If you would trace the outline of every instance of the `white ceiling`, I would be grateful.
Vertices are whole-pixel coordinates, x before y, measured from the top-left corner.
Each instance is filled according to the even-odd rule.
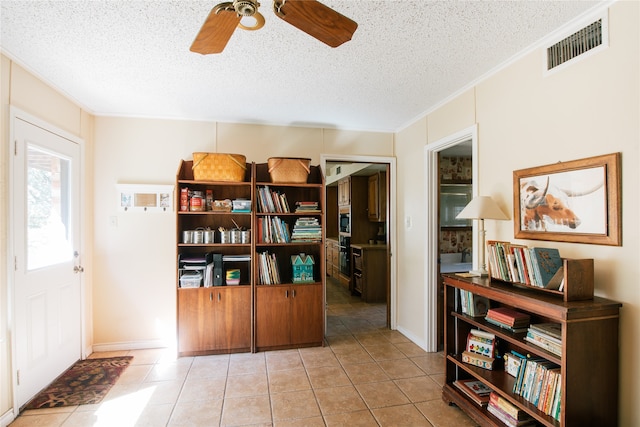
[[[202,56],[188,50],[211,8],[219,1],[133,1],[117,0],[69,1],[25,1],[1,0],[1,51],[94,114],[306,126],[392,132],[403,128],[448,97],[571,20],[598,4],[593,1],[417,1],[323,0],[324,4],[355,20],[359,25],[352,40],[334,50],[274,16],[270,0],[263,0],[260,9],[267,22],[263,29],[251,32],[237,29],[222,54]]]

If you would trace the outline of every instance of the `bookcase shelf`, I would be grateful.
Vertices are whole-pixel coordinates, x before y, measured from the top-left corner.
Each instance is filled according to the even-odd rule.
[[[180,192],[184,187],[191,191],[212,192],[213,200],[251,200],[250,212],[177,210],[176,219],[177,225],[176,245],[178,264],[177,272],[178,352],[181,356],[239,352],[322,345],[324,336],[323,308],[324,294],[324,179],[319,166],[312,166],[306,183],[272,183],[267,163],[247,163],[244,179],[238,182],[199,181],[193,179],[192,161],[181,161],[176,176],[176,199],[180,201]],[[315,241],[293,241],[286,243],[262,243],[258,233],[260,220],[278,217],[293,231],[293,227],[299,219],[307,217],[318,219],[320,230],[316,227]],[[223,255],[222,282],[210,287],[181,287],[181,275],[187,271],[183,264],[184,258],[210,257],[212,253]],[[259,189],[266,187],[286,195],[291,212],[259,212]],[[262,252],[274,253],[281,276],[281,285],[260,285],[259,259]],[[293,283],[291,256],[301,253],[312,255],[315,261],[312,282]],[[215,240],[210,243],[184,243],[183,231],[206,229],[215,230]],[[218,231],[219,227],[229,230],[240,228],[249,232],[249,241],[241,243],[223,243]],[[240,284],[225,286],[224,277],[226,268],[240,271]],[[297,202],[317,202],[317,212],[295,212]],[[226,260],[234,255],[248,256],[246,260]]]
[[[482,426],[505,426],[502,422],[462,393],[453,385],[454,381],[465,379],[478,379],[510,403],[534,418],[538,424],[549,427],[561,427],[577,425],[604,426],[617,424],[618,388],[618,327],[620,303],[597,297],[568,301],[554,294],[487,278],[465,278],[450,274],[444,274],[445,294],[445,384],[443,388],[443,399],[447,402],[456,404]],[[513,392],[515,378],[506,372],[501,364],[501,356],[512,351],[540,358],[559,365],[562,394],[559,420],[547,415],[523,397]],[[462,313],[459,298],[459,290],[469,291],[475,295],[488,298],[490,307],[508,307],[531,316],[531,324],[553,322],[561,325],[562,355],[556,355],[524,340],[525,333],[513,333],[485,321],[483,317],[473,317]],[[461,354],[465,349],[467,335],[473,328],[494,334],[497,340],[498,354],[493,370],[486,370],[463,362]]]
[[[509,280],[510,277],[528,278],[533,276],[530,263],[536,263],[535,255],[531,254],[526,246],[507,242],[491,240],[487,242],[488,261],[490,268],[490,275],[493,280],[503,281],[522,287],[534,289],[540,292],[561,297],[565,301],[589,300],[593,298],[594,288],[594,259],[582,259],[556,258],[561,264],[563,290],[532,285],[519,281]],[[540,248],[534,248],[530,250],[551,252],[550,249]]]

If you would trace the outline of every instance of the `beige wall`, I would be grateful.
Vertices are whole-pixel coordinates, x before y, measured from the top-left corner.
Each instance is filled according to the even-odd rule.
[[[153,184],[174,184],[180,159],[192,159],[192,153],[198,151],[243,153],[249,162],[266,162],[270,156],[311,157],[313,164],[318,164],[322,153],[340,153],[387,156],[393,152],[393,134],[330,130],[311,128],[201,122],[97,117],[95,129],[95,200],[94,209],[95,231],[93,276],[95,281],[93,305],[94,315],[94,349],[109,349],[174,345],[175,341],[176,302],[175,297],[175,217],[173,213],[120,213],[117,209],[116,183]]]
[[[620,426],[640,426],[640,371],[637,361],[640,350],[640,294],[637,283],[640,272],[640,227],[637,219],[640,208],[639,148],[640,144],[640,79],[639,58],[640,52],[638,22],[640,2],[619,2],[610,8],[610,47],[555,73],[543,77],[542,50],[535,50],[412,125],[398,134],[396,149],[400,184],[398,214],[400,220],[409,212],[418,212],[425,199],[423,182],[408,171],[417,166],[416,157],[422,156],[424,145],[460,131],[474,123],[478,125],[479,194],[493,196],[506,212],[513,212],[512,171],[519,169],[615,152],[622,152],[623,247],[532,241],[519,241],[526,244],[558,247],[563,257],[595,258],[596,294],[622,302],[620,329]],[[409,261],[399,266],[401,288],[421,296],[419,285],[406,283],[408,279],[422,282],[423,269],[419,258],[424,255],[424,247],[418,239],[400,231],[398,252],[400,259]],[[399,327],[421,335],[422,305],[410,302],[410,295],[403,294],[400,299]],[[487,238],[514,241],[513,221],[492,221],[487,224]]]
[[[2,152],[0,156],[2,175],[0,179],[0,228],[3,242],[7,242],[9,225],[7,216],[9,205],[8,197],[9,193],[8,183],[9,177],[9,104],[83,140],[81,151],[85,168],[82,186],[83,191],[81,206],[86,219],[82,225],[83,235],[81,258],[86,269],[91,267],[92,228],[92,214],[93,150],[93,118],[74,103],[1,54],[1,84],[0,88],[1,98],[2,131],[0,137],[2,141]],[[6,248],[3,243],[1,250],[0,273],[0,358],[0,417],[12,407],[11,352],[11,332],[8,315],[9,311],[8,295],[9,290],[6,271]],[[91,312],[92,277],[87,273],[83,278],[86,305],[84,340],[90,346],[92,341]]]

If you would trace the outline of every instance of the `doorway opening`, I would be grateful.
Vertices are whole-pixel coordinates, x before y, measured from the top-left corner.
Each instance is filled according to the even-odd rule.
[[[326,265],[327,283],[336,284],[353,298],[367,303],[384,304],[386,315],[386,326],[391,329],[395,329],[395,283],[396,271],[392,256],[396,244],[394,228],[395,208],[395,195],[392,190],[395,184],[395,159],[386,157],[323,155],[321,159],[321,167],[325,176],[326,189],[325,194],[326,254]]]
[[[443,298],[441,272],[452,272],[456,268],[467,268],[467,265],[477,265],[478,253],[476,234],[476,224],[463,223],[454,218],[465,205],[464,200],[469,200],[477,195],[478,181],[478,163],[477,126],[476,125],[425,146],[425,155],[427,218],[425,253],[425,334],[426,350],[434,352],[442,348],[443,340]],[[456,168],[455,180],[452,171],[442,173],[441,167],[447,166],[451,170],[454,160]],[[466,165],[470,165],[470,171],[465,170]],[[466,263],[461,263],[463,255]],[[457,172],[459,165],[461,170]],[[462,245],[460,239],[464,240]]]

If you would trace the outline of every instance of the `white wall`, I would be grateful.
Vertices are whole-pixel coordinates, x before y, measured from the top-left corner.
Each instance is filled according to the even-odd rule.
[[[636,366],[640,351],[640,294],[637,283],[640,272],[640,227],[638,222],[640,182],[639,168],[640,124],[640,39],[639,26],[640,2],[617,2],[610,9],[610,47],[547,76],[543,76],[543,50],[537,49],[479,83],[398,134],[396,151],[398,160],[398,171],[405,171],[398,181],[404,189],[399,195],[399,219],[410,213],[417,213],[424,202],[424,190],[406,186],[423,184],[411,173],[425,145],[477,123],[479,147],[479,194],[493,196],[506,212],[513,212],[512,174],[514,170],[615,152],[622,152],[623,247],[532,241],[519,241],[526,244],[558,247],[563,257],[594,258],[596,273],[596,295],[623,302],[620,323],[620,426],[640,426],[640,369]],[[419,258],[424,255],[424,247],[416,237],[401,232],[399,236],[400,288],[418,293],[418,284],[405,282],[420,280],[424,271]],[[405,294],[399,298],[401,310],[399,328],[421,335],[420,322],[423,316],[422,307],[410,301],[410,297]],[[513,221],[487,221],[487,238],[514,241]]]

